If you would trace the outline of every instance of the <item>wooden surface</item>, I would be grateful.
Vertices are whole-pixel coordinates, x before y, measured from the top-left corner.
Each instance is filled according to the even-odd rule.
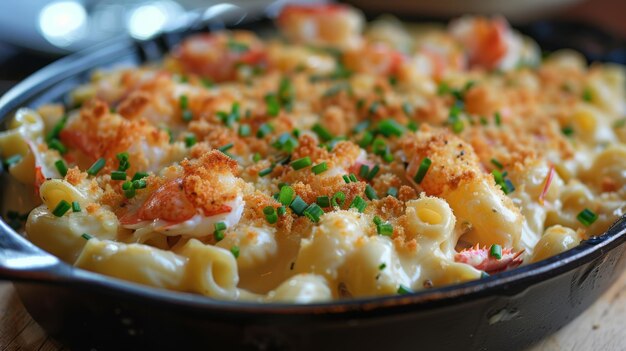
[[[541,341],[534,347],[526,351],[561,350],[584,351],[596,350],[609,351],[626,351],[626,271],[621,277],[600,299],[581,315],[557,333]],[[0,283],[0,351],[11,350],[46,351],[69,350],[47,336],[45,332],[32,320],[22,305],[10,283]]]

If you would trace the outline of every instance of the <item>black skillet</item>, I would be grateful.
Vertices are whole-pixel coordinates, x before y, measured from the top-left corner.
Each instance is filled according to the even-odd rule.
[[[0,221],[0,279],[12,280],[23,303],[35,320],[52,336],[75,350],[168,349],[239,350],[392,350],[407,349],[430,350],[517,350],[530,345],[567,324],[598,298],[623,271],[626,264],[626,219],[622,218],[603,235],[585,241],[575,248],[549,259],[468,283],[423,291],[406,295],[341,301],[314,305],[275,305],[219,301],[196,295],[171,292],[138,285],[73,268],[31,244],[4,223]],[[35,107],[49,101],[62,101],[70,90],[85,80],[92,69],[120,64],[139,64],[158,59],[185,34],[175,33],[140,43],[121,40],[67,57],[37,72],[7,93],[0,101],[0,118],[5,119],[21,106]]]

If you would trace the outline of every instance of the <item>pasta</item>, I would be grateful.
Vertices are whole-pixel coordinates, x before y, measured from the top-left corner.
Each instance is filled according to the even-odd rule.
[[[342,299],[401,294],[474,280],[555,256],[604,231],[623,214],[626,195],[626,139],[625,68],[607,64],[587,66],[583,57],[572,51],[555,52],[542,60],[537,45],[513,30],[503,18],[461,17],[445,27],[409,28],[389,16],[366,25],[361,12],[346,5],[287,5],[276,19],[281,38],[262,38],[248,31],[223,31],[189,37],[161,61],[144,66],[93,72],[92,79],[70,93],[70,106],[55,104],[19,109],[0,136],[0,154],[9,172],[2,175],[5,189],[29,189],[35,201],[4,201],[7,221],[35,244],[78,268],[149,286],[203,295],[210,298],[275,303],[315,303]]]

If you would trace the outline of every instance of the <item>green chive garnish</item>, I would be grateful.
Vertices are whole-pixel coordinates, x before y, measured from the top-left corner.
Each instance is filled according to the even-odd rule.
[[[69,203],[65,200],[61,200],[52,212],[53,215],[57,217],[62,217],[71,207],[70,203]]]
[[[197,139],[195,135],[191,134],[192,135],[187,135],[184,140],[186,147],[189,148],[196,144],[197,143]]]
[[[497,160],[493,158],[491,159],[491,163],[495,165],[497,168],[502,169],[503,169],[503,165]]]
[[[344,203],[345,199],[345,195],[343,192],[339,191],[332,196],[331,200],[331,204],[333,207],[342,206]]]
[[[357,176],[351,173],[349,176],[350,181],[353,182],[358,182],[358,179],[355,177]]]
[[[304,211],[304,215],[312,221],[316,223],[318,222],[320,218],[324,213],[324,211],[315,203],[311,203]]]
[[[93,236],[87,233],[83,233],[81,236],[82,238],[86,240],[91,240],[89,239],[93,238]]]
[[[358,143],[361,148],[365,148],[369,146],[373,142],[374,138],[374,136],[371,132],[367,131],[365,131],[361,139]]]
[[[131,181],[127,181],[122,184],[122,188],[124,192],[125,197],[129,199],[134,197],[136,193],[136,191]]]
[[[295,195],[295,193],[294,189],[290,186],[285,186],[281,187],[279,194],[278,201],[282,204],[286,206],[289,206],[293,200]]]
[[[260,171],[259,171],[258,175],[261,177],[263,177],[273,172],[273,167],[269,167]]]
[[[96,174],[104,168],[106,161],[104,158],[99,158],[87,171],[88,174],[92,176],[96,175]]]
[[[271,125],[267,123],[263,123],[259,128],[257,131],[256,136],[258,138],[262,138],[269,134],[274,130],[272,126]]]
[[[398,290],[397,288],[397,293],[401,295],[408,294],[412,293],[412,290],[409,288],[403,285],[399,285]]]
[[[64,161],[62,160],[59,160],[55,161],[55,166],[59,173],[62,177],[65,177],[68,171],[68,169]]]
[[[402,109],[404,113],[407,117],[411,117],[413,114],[413,109],[411,105],[407,102],[404,102],[402,105]]]
[[[592,91],[588,88],[586,88],[583,90],[582,99],[587,102],[591,102],[593,97],[592,95]]]
[[[112,171],[111,174],[111,179],[114,180],[126,180],[127,176],[126,172],[124,171]]]
[[[376,175],[379,171],[380,169],[379,165],[375,165],[369,172],[365,177],[368,181],[371,181]]]
[[[403,135],[404,129],[401,125],[394,120],[392,119],[387,119],[378,123],[378,128],[382,135],[383,134],[385,137],[396,136],[398,137]]]
[[[307,156],[291,162],[291,167],[295,170],[299,170],[306,167],[310,166],[312,163],[311,158]]]
[[[189,103],[188,102],[188,97],[185,95],[181,95],[179,98],[179,106],[181,110],[187,110],[188,108]]]
[[[131,180],[132,181],[140,180],[141,179],[145,178],[149,176],[149,174],[145,172],[136,172]]]
[[[218,148],[218,150],[224,153],[230,149],[234,146],[234,143],[229,143],[225,145]]]
[[[76,201],[73,201],[71,205],[72,207],[72,211],[75,212],[81,212],[81,208],[80,204]]]
[[[496,126],[500,126],[501,124],[501,116],[500,112],[496,112],[495,115],[495,122]]]
[[[230,251],[236,259],[237,257],[238,259],[240,252],[240,251],[239,247],[235,245],[231,247]]]
[[[51,149],[57,150],[60,154],[63,154],[67,152],[67,148],[65,146],[60,140],[56,139],[52,139],[52,140],[48,142],[48,147]]]
[[[214,237],[217,242],[218,242],[224,239],[224,233],[227,228],[226,224],[223,222],[218,222],[214,224]]]
[[[280,105],[278,99],[276,95],[272,93],[265,95],[265,101],[267,105],[267,114],[270,116],[274,117],[278,116],[278,115],[280,111]]]
[[[432,162],[429,158],[425,157],[421,162],[418,171],[414,177],[414,181],[418,184],[420,184],[425,176],[428,170],[432,163]]]
[[[269,224],[275,224],[278,220],[278,216],[276,212],[276,209],[272,206],[266,206],[263,210],[266,219]]]
[[[502,258],[502,248],[500,245],[496,244],[495,244],[493,245],[492,245],[489,252],[489,256],[499,260]]]
[[[355,196],[349,207],[350,208],[355,208],[360,212],[362,213],[365,209],[367,206],[367,205],[366,201],[359,196]]]
[[[322,141],[325,142],[329,141],[333,139],[333,135],[325,128],[321,125],[320,124],[316,124],[310,129],[314,132],[315,132]]]
[[[389,196],[396,197],[398,196],[398,189],[394,187],[390,187],[387,191],[387,193],[385,193]]]
[[[378,199],[378,197],[375,190],[368,184],[367,183],[365,190],[365,195],[371,200]]]
[[[241,124],[239,127],[238,132],[239,136],[244,137],[246,137],[250,135],[251,133],[251,129],[249,125],[247,124]]]
[[[314,174],[318,175],[324,172],[328,169],[327,163],[326,162],[322,162],[312,167],[311,169]]]
[[[119,165],[118,170],[121,171],[127,171],[130,166],[129,160],[129,156],[128,152],[117,153],[116,157],[119,161]]]
[[[21,161],[23,157],[21,155],[17,154],[6,159],[4,162],[5,163],[7,167],[9,167]]]
[[[319,206],[323,208],[330,207],[330,198],[327,196],[319,196],[321,197],[317,197],[316,202]]]
[[[582,224],[586,226],[590,226],[592,224],[598,219],[598,215],[596,214],[592,211],[586,208],[584,210],[580,212],[577,216],[578,221],[582,223]]]
[[[381,224],[377,224],[377,233],[380,235],[387,236],[391,236],[393,233],[393,226],[389,223],[379,223]]]
[[[261,156],[258,152],[254,154],[252,158],[253,162],[259,162],[261,160]]]
[[[193,115],[192,111],[188,110],[184,110],[182,113],[182,117],[183,121],[188,122],[192,120],[193,119]]]
[[[381,263],[378,268],[382,271],[383,270],[386,268],[386,264],[385,263]]]
[[[298,215],[302,215],[305,210],[308,206],[308,205],[300,196],[296,196],[296,197],[292,202],[289,207],[293,210],[292,211]]]
[[[133,188],[136,189],[143,189],[147,187],[147,183],[146,180],[142,179],[138,180],[136,180],[132,182]]]

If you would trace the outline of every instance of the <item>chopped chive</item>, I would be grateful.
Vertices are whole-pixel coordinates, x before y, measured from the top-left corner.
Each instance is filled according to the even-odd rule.
[[[397,197],[398,195],[398,189],[395,187],[390,187],[387,191],[386,193],[388,196]]]
[[[366,201],[359,196],[355,196],[349,207],[350,208],[355,208],[360,212],[362,213],[365,209],[367,206],[367,205]]]
[[[310,166],[312,163],[312,162],[309,156],[307,156],[291,162],[291,167],[295,170],[299,170],[306,167]]]
[[[232,253],[235,258],[238,258],[240,253],[240,251],[239,247],[235,245],[230,248],[230,252]]]
[[[489,254],[489,256],[499,260],[502,258],[502,248],[501,246],[497,244],[493,244],[490,249]]]
[[[343,175],[342,177],[345,182],[345,183],[349,184],[351,181],[348,175]]]
[[[407,117],[411,117],[413,114],[413,108],[408,102],[404,102],[402,105],[402,109],[404,113]]]
[[[239,127],[238,132],[239,136],[244,137],[249,136],[251,133],[251,129],[250,125],[246,124],[241,124]]]
[[[48,147],[51,149],[57,150],[59,153],[64,154],[67,152],[67,149],[63,143],[58,139],[53,139],[48,142]]]
[[[79,203],[80,202],[74,201],[73,201],[71,205],[72,207],[72,211],[75,212],[81,212],[81,207]]]
[[[285,215],[286,211],[286,207],[285,206],[281,206],[277,209],[277,213],[280,217],[281,216]]]
[[[263,177],[270,174],[273,170],[273,167],[269,167],[260,171],[259,171],[258,175],[261,177]]]
[[[123,183],[122,188],[124,192],[125,197],[129,199],[134,197],[136,193],[136,191],[134,187],[133,188],[132,183],[131,181],[127,181]]]
[[[271,224],[275,224],[278,220],[278,216],[276,212],[276,209],[272,206],[268,206],[264,207],[263,212],[268,223]]]
[[[327,163],[326,162],[322,162],[312,167],[311,169],[314,174],[318,175],[324,172],[328,169]]]
[[[586,88],[583,90],[582,99],[587,102],[591,102],[593,97],[592,92],[589,88]]]
[[[145,179],[139,179],[141,180],[136,180],[132,182],[133,188],[136,189],[143,189],[147,187],[147,183]]]
[[[284,186],[280,189],[278,201],[282,204],[286,206],[289,206],[293,200],[295,195],[295,193],[294,189],[290,186]]]
[[[53,215],[57,217],[62,217],[71,207],[70,203],[69,203],[65,200],[61,200],[52,212]]]
[[[413,121],[409,121],[407,125],[407,129],[409,129],[411,131],[416,132],[419,128],[419,126],[417,122]]]
[[[187,135],[184,140],[186,147],[189,148],[196,144],[197,143],[197,139],[195,135],[191,134],[192,135]]]
[[[267,123],[262,123],[257,131],[256,136],[258,138],[262,138],[271,133],[274,129],[271,125]]]
[[[68,171],[68,169],[64,161],[60,159],[60,160],[55,161],[55,166],[59,173],[62,177],[65,177]]]
[[[149,174],[145,172],[136,172],[132,178],[131,181],[134,181],[139,180],[145,178],[149,176]]]
[[[331,200],[331,204],[333,207],[342,206],[344,203],[345,199],[345,195],[343,192],[339,191],[332,196]]]
[[[181,110],[187,110],[189,106],[189,103],[187,95],[180,95],[179,100],[179,106]]]
[[[357,176],[351,173],[349,176],[350,181],[353,182],[358,182],[358,179],[355,177]]]
[[[500,126],[501,124],[501,116],[500,112],[496,112],[495,115],[495,122],[496,126]]]
[[[386,236],[392,236],[393,232],[393,226],[389,223],[381,223],[377,225],[377,232],[379,235]]]
[[[490,276],[489,274],[483,271],[481,273],[481,279],[482,279],[486,278]]]
[[[568,125],[569,126],[564,126],[561,130],[562,133],[566,136],[572,136],[574,134],[574,130],[573,127]]]
[[[261,160],[261,156],[258,152],[254,154],[252,158],[253,162],[259,162]]]
[[[578,221],[582,223],[582,224],[586,226],[590,226],[592,224],[598,219],[598,215],[596,214],[592,211],[586,208],[584,210],[580,212],[577,216]]]
[[[289,207],[298,215],[302,215],[305,210],[308,206],[308,205],[300,196],[296,196],[296,197],[292,202]]]
[[[399,123],[392,119],[387,119],[378,123],[378,128],[381,133],[382,134],[386,137],[395,136],[399,137],[400,136],[404,133],[404,129]]]
[[[381,271],[385,269],[386,268],[386,264],[385,263],[381,263],[378,267],[379,270]]]
[[[125,190],[133,189],[132,188],[132,181],[125,181],[122,185],[122,189]]]
[[[316,223],[320,220],[320,218],[324,213],[324,212],[317,203],[311,203],[304,211],[304,215],[312,221]]]
[[[272,93],[265,95],[265,100],[267,107],[267,114],[270,116],[274,117],[278,116],[278,115],[280,111],[280,104],[276,95]]]
[[[365,131],[361,139],[358,143],[361,148],[365,148],[371,144],[374,139],[374,135],[370,132],[369,131]]]
[[[47,134],[45,139],[47,143],[51,143],[50,142],[55,139],[58,139],[62,129],[64,128],[68,118],[68,116],[63,116],[54,126],[51,131]]]
[[[192,120],[193,119],[193,115],[192,111],[188,110],[184,110],[182,113],[182,117],[183,121],[188,122]]]
[[[233,147],[234,145],[233,143],[229,143],[225,145],[218,148],[218,150],[222,152],[223,153],[224,153]]]
[[[382,219],[378,216],[374,216],[373,220],[374,224],[378,226],[379,225],[383,223]]]
[[[418,171],[413,179],[416,183],[420,184],[425,176],[428,170],[432,163],[432,162],[429,158],[425,157],[421,162]]]
[[[462,120],[458,119],[454,121],[453,121],[451,125],[451,128],[454,133],[457,134],[461,133],[464,129],[464,124]]]
[[[124,171],[112,171],[111,174],[111,179],[114,180],[126,180],[127,176],[126,172]]]
[[[320,124],[318,123],[311,128],[312,131],[316,133],[321,140],[325,142],[329,141],[333,139],[333,135],[325,128]]]
[[[330,198],[327,196],[319,196],[321,197],[317,197],[316,202],[319,206],[324,207],[322,208],[330,207]]]
[[[215,240],[219,242],[220,241],[224,239],[224,233],[227,228],[227,225],[223,222],[218,222],[214,224],[214,236]]]
[[[96,175],[99,172],[103,169],[106,163],[106,160],[103,158],[99,158],[87,171],[88,174],[92,176]]]
[[[89,240],[93,238],[93,236],[87,233],[84,233],[80,236],[85,240]]]
[[[502,190],[505,194],[509,194],[513,192],[515,188],[512,183],[509,179],[505,179],[507,172],[502,173],[498,170],[494,170],[493,169],[492,174],[496,183]]]
[[[369,173],[369,166],[364,164],[360,166],[359,172],[359,176],[363,178],[366,178]]]
[[[126,171],[130,166],[129,160],[129,156],[128,152],[121,152],[123,153],[118,153],[116,156],[119,162],[119,165],[118,170],[121,171]]]
[[[408,294],[412,293],[413,291],[409,288],[403,285],[399,285],[398,290],[397,288],[397,293],[401,295]]]
[[[497,168],[502,169],[503,169],[503,165],[497,160],[494,158],[492,158],[491,161],[492,165],[493,163]]]
[[[365,178],[369,181],[371,181],[376,175],[379,172],[380,168],[380,167],[377,163],[369,172]]]
[[[297,145],[298,147],[298,141],[289,133],[282,133],[276,140],[272,145],[275,148],[279,150],[283,151],[287,153],[291,153],[295,148]]]
[[[368,184],[367,183],[365,190],[365,195],[371,200],[378,199],[378,197],[375,190]]]
[[[201,78],[200,81],[203,87],[208,88],[214,87],[213,86],[214,84],[210,79],[206,78]]]

